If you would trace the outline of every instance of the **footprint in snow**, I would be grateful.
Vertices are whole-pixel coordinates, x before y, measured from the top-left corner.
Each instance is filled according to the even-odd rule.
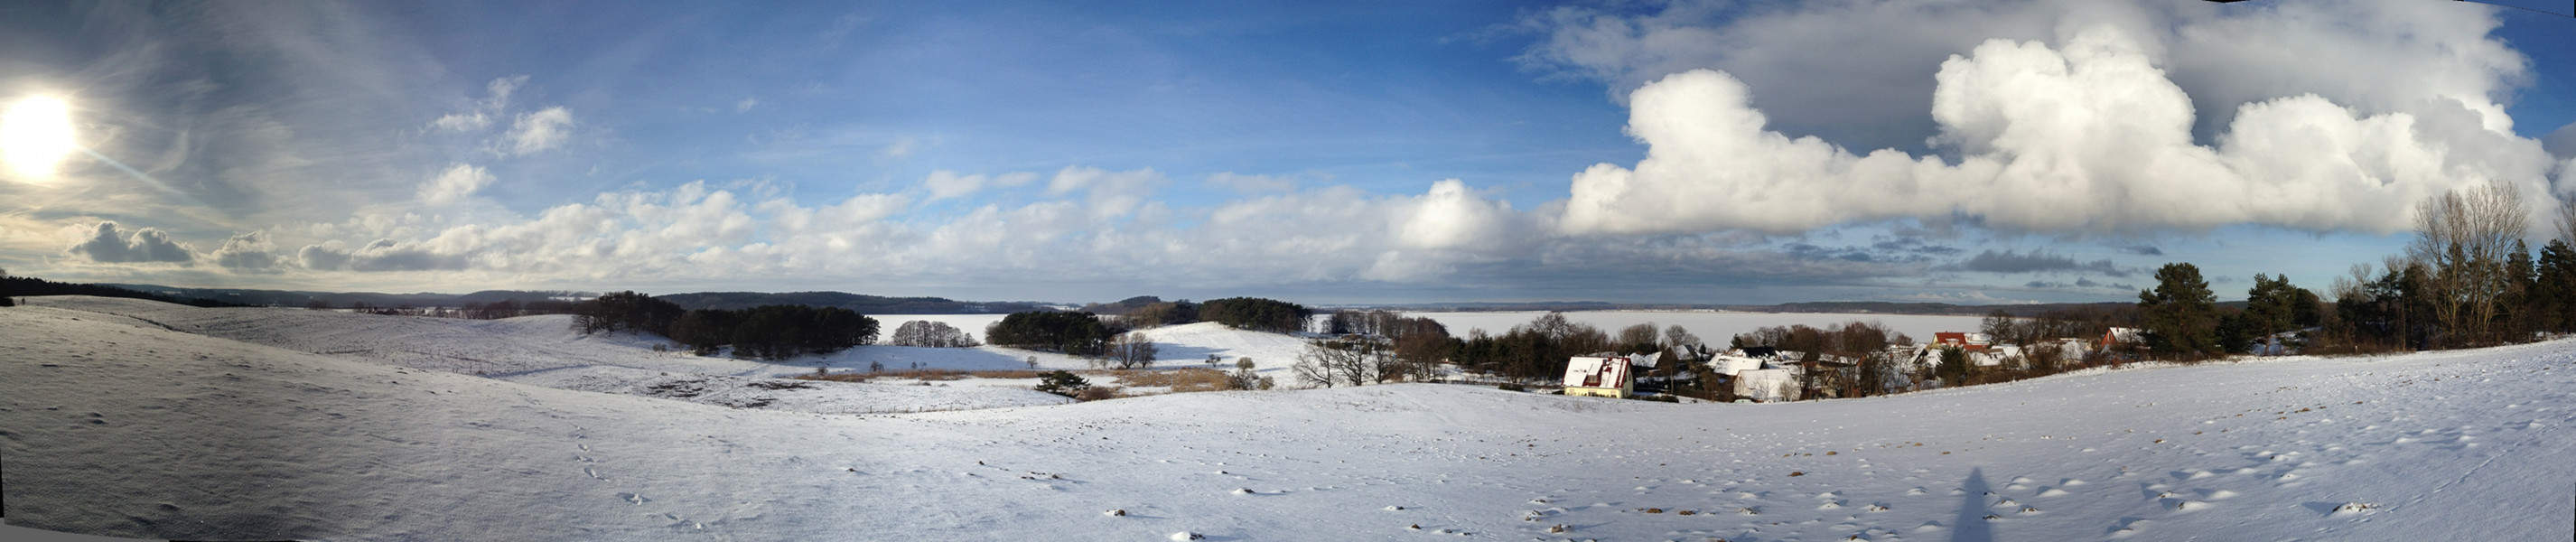
[[[630,502],[630,504],[639,505],[651,500],[639,494],[622,492],[616,494],[619,499]]]

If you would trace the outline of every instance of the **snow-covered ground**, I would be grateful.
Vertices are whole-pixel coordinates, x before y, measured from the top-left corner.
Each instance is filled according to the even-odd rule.
[[[642,396],[550,388],[183,333],[129,318],[51,307],[0,309],[0,449],[7,521],[16,525],[134,537],[443,540],[533,539],[1140,540],[1189,531],[1214,540],[1572,539],[1885,540],[2505,540],[2568,539],[2576,478],[2575,341],[2379,358],[2302,358],[2089,372],[1998,385],[1866,399],[1762,405],[1682,405],[1518,393],[1464,386],[1400,385],[1301,391],[1196,393],[1067,405],[865,416],[735,409]]]
[[[818,364],[811,358],[776,363],[652,350],[659,341],[633,334],[583,335],[573,331],[568,315],[545,315],[496,320],[472,320],[275,308],[201,308],[142,300],[77,296],[27,297],[30,305],[77,310],[124,319],[143,325],[373,363],[478,376],[572,390],[631,394],[733,407],[841,414],[1027,406],[1065,403],[1068,399],[1019,387],[981,386],[966,388],[788,380],[783,377],[812,373]],[[867,351],[889,358],[918,354],[961,355],[967,350],[899,347],[866,347]],[[865,359],[834,359],[833,366],[865,368]],[[1001,359],[1004,354],[987,354],[980,357]],[[1079,363],[1066,357],[1062,366]]]
[[[1575,311],[1563,313],[1570,321],[1594,326],[1611,333],[1640,323],[1654,323],[1659,330],[1678,324],[1711,345],[1724,346],[1733,336],[1763,327],[1799,324],[1821,327],[1855,321],[1881,323],[1920,342],[1930,340],[1936,331],[1978,331],[1982,317],[1961,316],[1846,313],[1771,313],[1696,311],[1621,310],[1617,311]],[[1410,317],[1428,317],[1443,324],[1453,335],[1463,337],[1476,328],[1497,336],[1546,313],[1533,311],[1497,311],[1493,312],[1425,312],[1405,313]]]

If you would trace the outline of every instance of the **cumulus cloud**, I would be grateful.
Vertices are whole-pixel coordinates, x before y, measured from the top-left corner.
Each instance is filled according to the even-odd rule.
[[[418,196],[423,202],[433,205],[443,205],[464,199],[492,183],[495,179],[482,167],[459,163],[451,165],[436,176],[422,184],[418,190]]]
[[[441,252],[426,244],[406,243],[380,239],[354,251],[341,249],[334,245],[309,245],[299,250],[299,258],[306,268],[317,270],[343,270],[365,272],[459,270],[467,269],[469,260],[467,255]]]
[[[2134,271],[2118,265],[2107,259],[2081,262],[2066,256],[2049,253],[2043,249],[2024,253],[2009,249],[2004,251],[1986,250],[1954,266],[1958,270],[2004,274],[2048,272],[2093,272],[2115,277],[2128,277]]]
[[[2572,123],[2555,130],[2543,137],[2544,148],[2552,155],[2562,159],[2576,160],[2576,123]]]
[[[68,253],[85,257],[94,262],[107,263],[177,263],[186,265],[195,261],[193,250],[186,245],[169,239],[166,233],[156,228],[146,227],[126,232],[114,221],[101,221],[85,239],[67,249]]]
[[[571,113],[565,107],[557,106],[518,116],[507,135],[508,149],[511,154],[527,155],[560,147],[568,138],[574,123]]]
[[[2447,2],[2380,0],[2349,2],[2273,2],[2220,5],[2197,2],[2070,2],[2054,0],[1870,0],[1827,2],[1737,2],[1721,0],[1673,0],[1606,7],[1570,6],[1532,12],[1513,28],[1537,38],[1519,58],[1523,65],[1552,75],[1605,82],[1617,99],[1671,73],[1703,68],[1730,72],[1752,86],[1753,107],[1774,113],[1781,129],[1866,148],[1913,146],[1935,128],[1920,106],[1944,57],[1968,52],[1989,40],[2042,41],[2072,28],[2112,26],[2131,36],[2191,97],[2194,109],[2204,112],[2195,133],[2209,136],[2228,124],[2241,104],[2311,93],[2370,113],[2405,112],[2429,104],[2464,103],[2490,128],[2510,125],[2497,102],[2527,77],[2527,60],[2489,32],[2499,25],[2493,8]]]
[[[1747,85],[1725,72],[1695,70],[1668,76],[1632,94],[1630,131],[1649,151],[1633,168],[1601,163],[1575,175],[1561,228],[1570,233],[1641,233],[1732,228],[1788,234],[1835,224],[1897,218],[1944,220],[1963,217],[2006,231],[2124,232],[2254,223],[2318,231],[2352,230],[2385,233],[2408,227],[2409,208],[2426,197],[2497,178],[2543,194],[2550,164],[2536,142],[2494,131],[2479,108],[2455,101],[2414,113],[2363,115],[2310,93],[2240,106],[2215,147],[2194,143],[2192,100],[2155,65],[2151,49],[2114,24],[2069,29],[2056,46],[2034,41],[1991,40],[1941,63],[1932,97],[1937,144],[1962,154],[1955,163],[1886,148],[1859,155],[1824,140],[1770,131],[1766,114],[1749,106]]]
[[[209,256],[220,266],[237,272],[250,273],[275,273],[284,269],[285,262],[272,252],[273,248],[263,233],[249,232],[231,236]]]

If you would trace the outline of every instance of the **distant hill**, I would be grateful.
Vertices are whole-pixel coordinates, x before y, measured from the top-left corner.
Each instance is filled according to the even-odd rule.
[[[800,305],[844,308],[864,314],[991,314],[1048,309],[1044,305],[1032,302],[968,302],[935,297],[888,297],[827,291],[774,293],[762,292],[701,292],[660,295],[655,298],[672,302],[689,309],[741,309],[764,305]]]
[[[1110,303],[1094,303],[1085,305],[1079,310],[1105,316],[1124,315],[1132,311],[1164,301],[1160,298],[1155,296],[1137,296]]]
[[[103,297],[141,299],[204,307],[219,307],[242,306],[243,304],[199,297],[138,290],[115,285],[54,282],[31,277],[15,276],[0,277],[0,296],[18,297],[22,296],[79,295]]]
[[[318,301],[330,307],[349,307],[361,303],[373,307],[460,307],[470,303],[479,304],[508,300],[523,303],[535,301],[585,299],[597,296],[586,292],[489,290],[463,294],[417,293],[330,292],[205,288],[185,288],[143,284],[108,284],[113,287],[170,296],[206,299],[244,305],[303,307]]]

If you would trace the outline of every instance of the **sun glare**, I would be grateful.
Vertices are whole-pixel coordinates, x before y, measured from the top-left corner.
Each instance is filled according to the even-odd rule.
[[[4,116],[0,116],[0,156],[19,177],[28,180],[48,179],[52,177],[65,156],[75,149],[74,135],[70,120],[68,103],[58,98],[39,96],[22,99],[9,106]]]

